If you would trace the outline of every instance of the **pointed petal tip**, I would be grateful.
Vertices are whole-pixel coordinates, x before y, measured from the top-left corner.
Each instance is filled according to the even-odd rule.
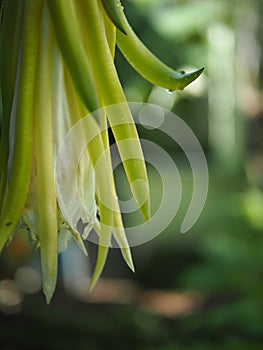
[[[89,290],[91,291],[93,290],[101,275],[103,271],[108,253],[109,247],[110,246],[99,245],[98,250],[98,254],[96,263],[94,271],[91,278],[90,283]]]
[[[149,199],[139,208],[143,217],[146,222],[150,222],[151,218],[150,206],[150,202]]]
[[[150,224],[151,222],[151,216],[149,212],[145,214],[143,214],[143,216],[146,222]]]
[[[130,250],[129,248],[125,248],[126,251],[127,249],[126,254],[123,248],[122,251],[123,257],[127,265],[130,269],[131,271],[135,273],[135,269],[131,253],[130,254]]]
[[[93,279],[95,280],[91,279],[89,288],[89,292],[92,292],[94,289],[97,283],[98,279]]]
[[[49,287],[51,286],[47,287],[49,286],[45,287],[44,285],[43,290],[43,291],[45,298],[47,306],[48,305],[50,305],[53,295],[54,295],[55,287]]]
[[[45,295],[46,304],[49,306],[51,302],[52,296],[49,296]]]
[[[201,73],[205,70],[205,67],[203,67],[199,69],[196,71],[196,74],[198,74],[198,76],[202,74]]]
[[[188,77],[194,80],[201,75],[205,68],[206,67],[202,67],[202,68],[196,70],[192,72],[185,74],[185,77]]]
[[[134,274],[135,272],[135,268],[133,262],[130,263],[132,264],[127,264],[130,269]]]
[[[91,292],[92,292],[96,286],[100,278],[101,273],[98,273],[100,274],[94,272],[90,280],[89,288],[88,288],[90,293]]]
[[[182,90],[195,80],[201,75],[205,68],[206,67],[203,67],[199,69],[189,73],[182,75],[181,79],[182,79],[180,84],[178,85],[178,89],[181,90]]]
[[[81,238],[78,240],[76,240],[79,247],[82,252],[85,256],[88,256],[88,253],[84,243],[84,240],[87,239],[82,236],[82,240]]]

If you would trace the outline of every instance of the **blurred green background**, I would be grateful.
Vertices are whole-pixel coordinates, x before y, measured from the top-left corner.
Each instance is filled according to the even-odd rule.
[[[88,280],[95,261],[96,247],[89,243],[90,257],[88,261],[80,255],[74,244],[60,258],[60,277],[57,291],[51,305],[47,308],[40,290],[39,260],[38,253],[29,244],[25,234],[21,232],[1,257],[0,278],[0,349],[12,350],[17,349],[128,349],[163,350],[184,349],[263,349],[263,343],[263,154],[262,52],[263,38],[263,2],[258,0],[123,0],[126,14],[134,29],[147,46],[167,64],[178,70],[205,67],[205,73],[183,92],[169,93],[146,82],[128,64],[118,51],[116,55],[116,65],[128,100],[154,103],[170,109],[187,123],[199,139],[207,158],[210,178],[208,198],[201,217],[187,234],[181,235],[179,229],[191,198],[192,186],[191,170],[184,155],[174,143],[159,134],[153,141],[159,144],[175,159],[181,176],[183,193],[181,205],[175,218],[163,233],[150,242],[132,249],[136,268],[136,275],[128,271],[117,250],[112,250],[102,279],[92,294],[88,293]],[[149,166],[154,208],[160,199],[161,184],[157,173]],[[127,196],[121,170],[115,169],[120,196]],[[140,129],[142,137],[147,137],[147,132]]]

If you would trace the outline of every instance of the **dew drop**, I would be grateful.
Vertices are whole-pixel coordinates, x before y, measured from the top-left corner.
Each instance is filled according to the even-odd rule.
[[[171,94],[175,91],[172,89],[167,89],[167,91],[166,89],[167,93]]]

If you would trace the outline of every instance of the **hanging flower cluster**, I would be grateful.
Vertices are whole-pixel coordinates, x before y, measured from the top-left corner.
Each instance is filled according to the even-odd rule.
[[[14,232],[21,226],[27,228],[33,241],[40,247],[43,278],[43,291],[49,304],[56,286],[58,253],[64,250],[70,237],[74,237],[82,250],[87,253],[82,239],[87,237],[91,228],[94,228],[99,237],[98,257],[91,283],[91,289],[95,284],[103,270],[112,235],[120,245],[123,257],[132,270],[133,266],[130,250],[123,227],[112,171],[109,149],[109,139],[106,130],[108,122],[111,127],[133,195],[146,221],[150,219],[149,195],[142,203],[142,194],[139,187],[134,186],[135,180],[142,180],[148,189],[147,174],[137,131],[114,65],[114,55],[116,43],[130,64],[147,80],[172,91],[177,89],[181,90],[199,76],[203,69],[190,73],[178,73],[161,62],[145,47],[132,30],[125,17],[122,6],[118,0],[2,0],[1,13],[1,54],[0,61],[1,104],[0,183],[0,252],[11,239]],[[98,119],[89,115],[88,127],[84,128],[83,133],[89,137],[96,135],[88,145],[85,156],[80,159],[77,172],[79,192],[89,212],[88,217],[75,218],[68,222],[59,207],[54,180],[55,163],[60,144],[69,130],[84,117],[102,107],[120,104],[119,113],[101,113]],[[86,225],[82,236],[77,227],[80,218]],[[97,167],[96,163],[102,154],[107,154],[102,167]],[[124,159],[128,147],[131,155],[130,159]],[[71,191],[65,187],[64,191]]]

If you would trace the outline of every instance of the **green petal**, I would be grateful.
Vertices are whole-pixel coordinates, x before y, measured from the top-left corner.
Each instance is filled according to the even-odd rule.
[[[119,211],[114,212],[114,223],[113,234],[116,240],[120,247],[122,255],[126,263],[133,272],[135,272],[135,270],[131,253],[130,249],[129,244],[126,237],[125,232],[123,225],[121,216]]]
[[[119,8],[119,12],[127,35],[124,35],[121,31],[117,31],[117,42],[118,46],[125,57],[138,73],[142,75],[147,80],[153,84],[167,89],[171,91],[178,90],[182,90],[199,76],[203,72],[204,68],[195,71],[187,74],[174,71],[174,70],[163,63],[143,44],[133,31],[128,22],[124,14],[122,9]]]
[[[40,48],[39,55],[39,68],[37,76],[35,126],[35,139],[36,161],[37,171],[36,175],[37,193],[37,203],[39,227],[39,234],[41,257],[43,280],[43,291],[46,297],[47,304],[49,304],[55,290],[57,277],[57,266],[58,262],[57,251],[58,226],[57,221],[57,210],[56,193],[54,179],[54,158],[53,135],[53,72],[54,48],[55,44],[53,28],[51,27],[51,23],[47,6],[45,4],[42,15]]]
[[[8,166],[9,144],[9,128],[12,106],[15,102],[15,89],[16,81],[19,77],[18,72],[19,50],[21,39],[23,20],[24,0],[15,0],[13,1],[8,1],[5,6],[1,20],[1,36],[0,75],[1,89],[2,115],[1,121],[2,131],[0,138],[0,214],[2,209],[5,196],[7,191],[8,177]]]
[[[99,105],[90,65],[87,55],[81,42],[77,25],[69,2],[65,2],[65,0],[47,0],[56,34],[56,37],[60,47],[61,52],[70,74],[76,89],[85,106],[91,111],[97,110]]]
[[[138,180],[144,183],[147,188],[149,187],[146,169],[138,134],[121,85],[119,81],[118,77],[105,35],[100,31],[101,16],[99,7],[96,1],[88,1],[83,3],[86,15],[89,16],[89,21],[87,21],[86,26],[89,48],[89,52],[98,90],[105,106],[115,105],[113,109],[106,107],[107,116],[111,126],[123,163],[133,194],[145,219],[149,221],[150,213],[150,207],[149,194],[145,203],[142,203],[142,194],[138,185]],[[129,153],[129,159],[124,158]]]
[[[25,1],[25,5],[23,29],[23,43],[25,43],[22,48],[21,59],[21,66],[18,90],[19,92],[17,104],[16,125],[16,129],[13,160],[12,165],[12,171],[10,180],[10,184],[2,212],[0,218],[0,252],[14,230],[21,215],[25,204],[30,183],[32,163],[33,146],[34,110],[35,80],[37,65],[39,38],[39,25],[42,6],[42,1],[35,1]]]
[[[90,286],[90,290],[92,290],[95,286],[104,268],[108,253],[109,249],[111,245],[111,238],[112,234],[111,233],[113,222],[113,218],[112,211],[110,210],[100,203],[99,204],[101,219],[100,226],[99,239],[98,254],[95,268],[91,279]]]
[[[92,276],[90,283],[90,287],[89,288],[91,292],[94,288],[99,279],[104,268],[108,253],[110,247],[99,245],[98,250],[98,254],[95,269]]]

